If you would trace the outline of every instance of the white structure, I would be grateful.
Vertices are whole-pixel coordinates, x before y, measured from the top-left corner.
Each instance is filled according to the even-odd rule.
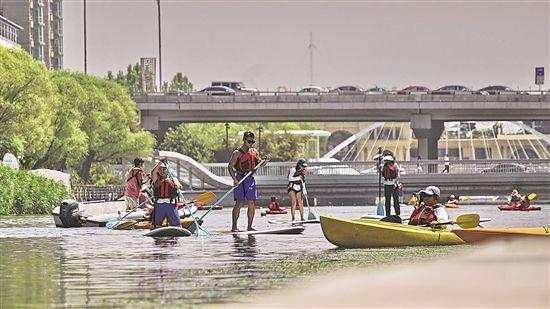
[[[6,18],[0,14],[0,46],[8,48],[16,47],[20,47],[18,41],[19,31],[23,29],[22,27]]]

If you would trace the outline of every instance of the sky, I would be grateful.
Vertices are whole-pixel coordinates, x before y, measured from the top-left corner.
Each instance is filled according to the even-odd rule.
[[[211,1],[161,0],[163,81],[170,79],[177,72],[185,73],[198,90],[216,80],[243,81],[246,86],[266,90],[283,86],[294,91],[311,84],[321,86],[358,85],[364,87],[402,88],[409,85],[423,85],[432,89],[451,84],[463,85],[476,89],[489,85],[500,84],[521,89],[539,89],[534,83],[534,67],[543,66],[546,71],[546,90],[549,84],[550,42],[550,1],[299,1]],[[109,71],[125,70],[128,64],[139,62],[140,57],[158,57],[157,6],[155,0],[87,0],[88,73],[103,76]],[[83,72],[83,0],[64,0],[64,64],[67,69]],[[313,37],[313,83],[310,82],[310,52],[308,48],[310,31]]]

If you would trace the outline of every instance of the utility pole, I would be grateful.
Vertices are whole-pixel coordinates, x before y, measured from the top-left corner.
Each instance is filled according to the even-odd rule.
[[[313,85],[313,50],[315,47],[315,45],[313,43],[313,35],[311,31],[310,33],[310,41],[308,47],[310,54],[310,85]]]
[[[229,123],[225,123],[225,129],[226,133],[225,146],[226,150],[229,150],[229,146],[228,135],[229,125],[230,127]]]
[[[84,73],[87,74],[87,1],[85,0],[83,0],[83,24],[84,48]]]
[[[159,92],[162,92],[163,83],[162,78],[162,60],[161,41],[161,13],[160,0],[155,0],[157,1],[158,17],[158,30],[159,58]]]
[[[264,128],[260,125],[258,128],[258,154],[261,154],[261,133],[263,129]]]

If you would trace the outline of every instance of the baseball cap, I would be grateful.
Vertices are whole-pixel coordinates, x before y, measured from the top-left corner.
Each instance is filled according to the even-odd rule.
[[[429,186],[422,190],[418,193],[423,193],[427,195],[435,195],[439,196],[440,194],[440,189],[436,186]]]

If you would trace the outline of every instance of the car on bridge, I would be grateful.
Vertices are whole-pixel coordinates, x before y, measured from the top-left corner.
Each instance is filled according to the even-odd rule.
[[[517,163],[500,163],[488,168],[481,170],[481,173],[484,174],[507,173],[522,173],[527,172],[529,171],[527,167],[527,166]]]
[[[430,91],[430,89],[426,87],[422,86],[409,86],[407,87],[397,91],[397,94],[400,95],[419,94],[428,94]]]
[[[298,95],[321,95],[322,93],[326,93],[328,92],[325,88],[316,86],[309,86],[301,89],[298,93]]]
[[[195,93],[195,94],[199,94],[215,96],[222,96],[235,95],[235,90],[225,86],[209,86]]]
[[[511,87],[499,85],[491,85],[493,86],[488,86],[480,89],[476,92],[479,94],[484,95],[489,95],[508,94],[516,94],[516,90],[515,92]]]
[[[472,94],[473,92],[471,89],[465,86],[459,85],[448,85],[432,91],[431,94],[438,95],[446,95],[465,94]]]
[[[253,95],[257,93],[259,89],[253,88],[247,88],[244,84],[243,82],[227,81],[213,81],[212,83],[211,81],[211,86],[224,86],[233,89],[236,93],[237,94],[249,94]]]
[[[354,95],[363,94],[364,90],[364,89],[358,86],[340,86],[330,91],[331,93],[335,93],[343,95]]]
[[[388,91],[385,89],[381,87],[376,86],[371,88],[370,88],[366,90],[365,91],[366,94],[386,94]]]

